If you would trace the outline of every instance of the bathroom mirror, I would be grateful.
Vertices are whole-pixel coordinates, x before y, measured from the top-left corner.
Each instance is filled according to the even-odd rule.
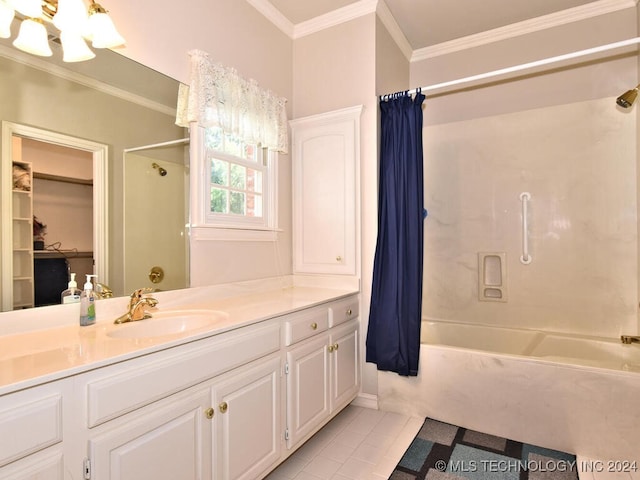
[[[137,181],[164,179],[152,165],[159,164],[165,171],[171,171],[166,162],[179,164],[181,172],[167,178],[178,178],[186,190],[188,183],[184,178],[188,173],[188,131],[174,124],[178,85],[177,81],[112,51],[99,50],[95,59],[85,62],[66,64],[61,61],[61,49],[54,39],[50,42],[54,55],[48,58],[36,57],[18,51],[10,44],[10,40],[0,40],[0,120],[26,126],[64,136],[68,136],[107,146],[106,193],[107,216],[104,220],[108,250],[106,254],[108,278],[99,280],[109,284],[116,296],[125,295],[125,246],[127,242],[127,230],[125,226],[125,208],[135,211],[136,205],[125,200],[125,178],[129,154],[124,152],[137,150],[137,157],[158,157],[145,162]],[[185,287],[188,279],[185,249],[186,241],[183,234],[180,255],[185,261],[181,282],[154,285],[161,290]],[[142,235],[138,232],[132,241],[142,248],[151,250],[159,247],[158,237]],[[187,190],[176,193],[175,201],[186,212],[188,194]],[[2,205],[2,230],[13,217],[8,205]],[[173,145],[170,159],[164,147],[154,147],[168,142]],[[171,256],[172,252],[163,244],[162,255]],[[3,286],[13,280],[3,278]],[[12,162],[9,158],[2,157],[2,162]],[[62,244],[61,250],[74,246]],[[144,271],[144,279],[151,273]],[[3,311],[11,309],[3,304]],[[156,219],[160,221],[163,215],[157,215]]]

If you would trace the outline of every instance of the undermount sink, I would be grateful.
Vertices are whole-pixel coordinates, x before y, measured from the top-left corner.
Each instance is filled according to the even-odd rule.
[[[175,310],[171,311],[158,312],[152,313],[152,318],[118,325],[114,325],[107,335],[114,338],[132,338],[137,339],[144,338],[148,338],[186,333],[207,327],[210,327],[221,320],[225,319],[229,316],[224,312],[209,310]]]

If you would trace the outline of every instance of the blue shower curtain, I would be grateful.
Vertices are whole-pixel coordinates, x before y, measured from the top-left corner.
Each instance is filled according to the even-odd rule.
[[[423,187],[422,104],[425,98],[419,91],[414,98],[404,92],[380,98],[381,122],[381,140],[380,151],[378,233],[374,263],[372,293],[366,347],[366,360],[377,365],[378,370],[391,371],[404,376],[415,376],[418,372],[422,294],[423,250],[423,226],[425,214],[423,198]]]

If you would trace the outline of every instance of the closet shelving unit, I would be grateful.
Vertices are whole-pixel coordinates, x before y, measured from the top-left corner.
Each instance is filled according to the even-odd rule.
[[[13,187],[12,194],[13,270],[13,309],[29,308],[34,306],[34,284],[33,261],[33,172],[31,163],[15,160],[12,164],[28,172],[28,190]]]

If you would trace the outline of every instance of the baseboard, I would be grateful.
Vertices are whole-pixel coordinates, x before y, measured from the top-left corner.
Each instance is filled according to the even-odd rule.
[[[351,405],[373,409],[378,410],[378,399],[377,395],[368,394],[360,393],[351,403]]]

